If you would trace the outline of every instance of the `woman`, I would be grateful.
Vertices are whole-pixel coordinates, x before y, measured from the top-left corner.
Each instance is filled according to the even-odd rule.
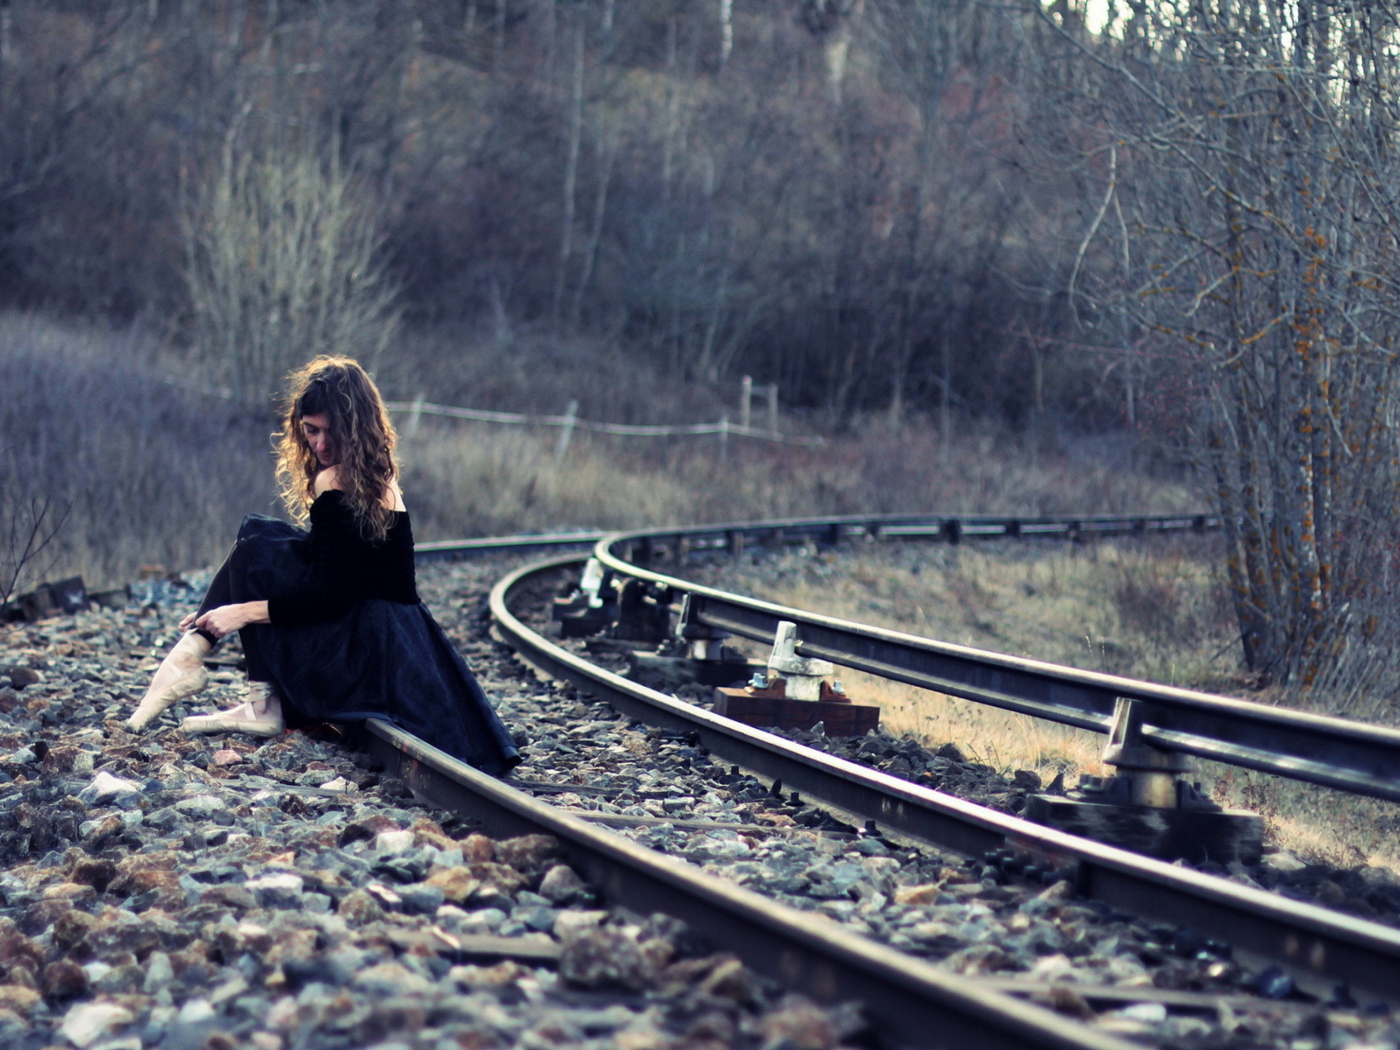
[[[297,521],[309,521],[310,532],[273,518],[250,514],[243,523],[234,548],[214,578],[198,611],[180,622],[185,633],[158,670],[144,698],[126,724],[131,731],[143,730],[168,706],[207,687],[203,659],[225,635],[240,631],[249,681],[246,701],[228,712],[186,718],[180,728],[192,733],[235,731],[264,736],[280,735],[287,719],[345,721],[384,717],[484,771],[501,775],[520,761],[511,739],[474,678],[416,594],[411,526],[397,479],[396,436],[378,391],[362,366],[348,358],[318,357],[293,375],[278,450],[277,478],[283,499]]]

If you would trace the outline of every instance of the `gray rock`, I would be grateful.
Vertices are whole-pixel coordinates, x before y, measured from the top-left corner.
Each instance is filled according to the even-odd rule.
[[[373,994],[391,996],[432,994],[436,988],[434,983],[398,962],[385,962],[365,969],[355,975],[352,981],[355,987]]]
[[[433,914],[444,903],[445,897],[443,890],[435,886],[418,883],[399,887],[397,891],[402,901],[404,911],[410,914]]]
[[[58,1028],[58,1033],[81,1050],[85,1050],[100,1040],[114,1034],[134,1022],[135,1017],[130,1010],[114,1003],[85,1003],[77,1003],[68,1010]]]
[[[499,908],[489,907],[468,913],[465,919],[461,921],[459,928],[461,932],[469,934],[478,933],[494,933],[507,921],[507,914]]]
[[[553,908],[547,906],[537,905],[528,907],[515,909],[510,916],[512,922],[519,922],[527,929],[538,932],[547,932],[553,929],[557,918],[557,911]]]
[[[248,881],[243,887],[256,895],[260,903],[266,906],[284,908],[297,906],[302,900],[304,883],[301,876],[290,872],[273,872]]]
[[[559,975],[572,984],[587,988],[617,986],[639,991],[649,987],[669,957],[669,948],[660,947],[665,943],[654,940],[644,943],[640,941],[638,927],[602,927],[580,932],[565,944],[559,963]]]
[[[219,1015],[209,1001],[203,998],[194,998],[185,1001],[178,1009],[161,1043],[162,1050],[200,1050],[205,1045],[209,1034],[219,1026]]]
[[[174,979],[174,971],[168,956],[163,952],[156,951],[150,954],[146,960],[143,990],[148,994],[153,994],[170,984]]]
[[[395,856],[408,853],[415,848],[414,840],[415,836],[411,831],[398,830],[396,831],[382,831],[377,834],[374,841],[374,849],[383,856]]]
[[[123,795],[138,793],[142,790],[141,785],[137,782],[116,777],[104,770],[100,770],[89,784],[78,795],[79,800],[89,806],[97,806],[106,804]]]
[[[215,796],[206,794],[183,799],[173,804],[174,808],[180,813],[192,818],[202,820],[209,820],[216,815],[226,811],[226,807],[222,800]]]
[[[572,868],[566,865],[559,864],[548,868],[540,884],[540,895],[554,903],[560,903],[568,900],[585,887],[585,883]]]

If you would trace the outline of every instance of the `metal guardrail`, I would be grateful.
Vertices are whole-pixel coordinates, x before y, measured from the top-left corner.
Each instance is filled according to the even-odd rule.
[[[794,544],[809,542],[833,544],[850,538],[933,539],[957,543],[963,539],[1007,537],[1016,538],[1044,537],[1077,540],[1100,536],[1189,531],[1201,532],[1220,527],[1219,518],[1213,515],[1017,517],[943,515],[939,514],[902,514],[811,517],[628,532],[606,538],[634,547],[644,561],[653,549],[681,544],[690,549],[740,547],[749,541]]]
[[[959,646],[726,593],[647,568],[658,547],[741,546],[747,536],[829,542],[852,535],[937,536],[956,542],[963,537],[1110,534],[1211,527],[1212,519],[1200,515],[1169,518],[1115,518],[1015,519],[946,517],[939,519],[821,519],[616,534],[600,540],[593,554],[611,572],[650,581],[689,596],[692,621],[757,641],[772,641],[779,620],[798,624],[797,653],[943,693],[1091,731],[1108,733],[1117,698],[1133,699],[1143,705],[1144,741],[1151,746],[1368,796],[1400,802],[1400,730],[1290,710]]]
[[[926,515],[843,516],[786,519],[754,524],[698,526],[685,529],[626,534],[639,542],[643,550],[684,537],[694,549],[740,545],[748,540],[767,541],[777,538],[786,543],[819,542],[832,543],[851,538],[945,539],[1043,536],[1074,539],[1090,536],[1154,533],[1168,531],[1201,531],[1218,526],[1218,519],[1207,515],[1188,515],[1145,517],[1089,517],[1065,519],[962,518]],[[461,558],[502,552],[591,547],[610,535],[599,530],[421,542],[415,546],[418,561]]]

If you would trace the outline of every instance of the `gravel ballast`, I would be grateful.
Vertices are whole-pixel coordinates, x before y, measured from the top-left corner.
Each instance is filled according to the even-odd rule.
[[[601,901],[543,837],[493,841],[450,814],[422,807],[341,738],[296,731],[269,743],[233,735],[188,738],[175,727],[182,716],[238,701],[233,672],[137,737],[120,728],[195,592],[172,589],[148,607],[96,611],[0,631],[0,1044],[137,1050],[148,1047],[463,1047],[546,1046],[830,1048],[862,1042],[865,1024],[855,1008],[826,1010],[786,995],[672,920]],[[1367,1004],[1307,1002],[1279,971],[1248,972],[1200,931],[1147,925],[996,863],[913,847],[851,824],[798,796],[715,762],[690,739],[633,723],[569,687],[542,681],[489,636],[484,594],[516,562],[500,559],[420,567],[420,590],[524,746],[526,761],[512,776],[555,804],[611,825],[617,833],[961,975],[1028,982],[1042,1002],[1103,1028],[1161,1046],[1380,1047],[1400,1042],[1388,1015]],[[883,768],[902,760],[912,779],[936,769],[941,786],[1013,810],[1032,784],[970,762],[954,747],[934,751],[877,734],[855,742],[805,740]]]

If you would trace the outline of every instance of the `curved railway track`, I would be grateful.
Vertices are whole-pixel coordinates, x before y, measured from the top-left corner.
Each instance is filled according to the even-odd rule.
[[[263,744],[185,739],[175,711],[143,738],[124,734],[119,723],[147,670],[140,660],[175,621],[159,608],[111,612],[12,633],[0,676],[0,871],[0,1042],[30,1050],[65,1040],[78,1047],[257,1045],[262,1050],[339,1050],[401,1033],[411,1050],[440,1050],[443,1032],[489,1046],[573,1037],[601,1048],[612,1031],[639,1048],[806,1045],[835,1050],[863,1007],[869,1046],[1095,1048],[1250,1043],[1293,1050],[1394,1038],[1385,1013],[1400,974],[1398,930],[1072,837],[763,732],[639,685],[583,658],[588,646],[543,637],[551,596],[589,554],[660,601],[684,600],[691,638],[766,632],[776,616],[799,624],[799,652],[1101,727],[1108,707],[1122,695],[1179,715],[1169,730],[1148,719],[1155,742],[1230,749],[1318,778],[1289,737],[1298,727],[1228,700],[1224,717],[1190,719],[1216,699],[965,650],[694,587],[671,568],[697,551],[882,538],[1080,537],[1210,528],[1205,518],[1036,520],[904,516],[790,521],[610,537],[570,534],[422,545],[420,560],[555,554],[489,585],[486,565],[424,567],[423,592],[513,724],[531,738],[529,763],[504,782],[483,776],[383,722],[369,726],[369,756],[302,733]],[[1385,730],[1315,724],[1333,736],[1331,775],[1388,798]],[[656,983],[603,987],[580,975],[580,951],[617,966],[628,938],[668,938],[676,953]],[[731,985],[723,1009],[711,995],[726,949],[773,982]],[[779,987],[821,1004],[826,1035],[791,1035],[805,1007],[786,1001]],[[205,702],[218,707],[237,687],[226,672]],[[410,792],[456,817],[404,802]],[[606,950],[574,938],[595,928]]]
[[[761,732],[638,684],[590,663],[531,629],[512,605],[547,577],[584,560],[572,554],[518,570],[496,584],[490,609],[499,632],[529,663],[604,700],[637,722],[685,733],[714,756],[908,839],[1021,870],[1033,863],[1049,878],[1066,878],[1087,898],[1135,915],[1209,930],[1253,965],[1282,965],[1304,988],[1324,998],[1340,983],[1371,999],[1390,1000],[1400,983],[1400,931],[1047,829]],[[799,624],[799,653],[1088,729],[1106,731],[1115,699],[1125,696],[1150,705],[1147,733],[1156,745],[1384,798],[1397,798],[1400,733],[975,651],[822,617],[704,588],[652,567],[664,556],[676,563],[706,547],[736,550],[751,542],[832,543],[855,537],[934,538],[952,542],[984,536],[1087,536],[1204,528],[1213,523],[1203,518],[1036,520],[902,517],[823,519],[601,537],[592,555],[612,573],[644,580],[669,597],[689,596],[688,621],[756,639],[769,639],[779,619]],[[426,799],[471,815],[502,834],[541,830],[560,837],[572,862],[603,890],[607,901],[676,914],[742,956],[749,964],[821,1002],[855,999],[864,1002],[886,1037],[899,1045],[1107,1046],[1119,1041],[973,981],[959,980],[925,963],[835,928],[627,842],[504,784],[490,780],[388,726],[374,726],[374,752]],[[436,544],[425,557],[465,557],[487,545]],[[538,546],[580,545],[587,537],[559,537]]]

